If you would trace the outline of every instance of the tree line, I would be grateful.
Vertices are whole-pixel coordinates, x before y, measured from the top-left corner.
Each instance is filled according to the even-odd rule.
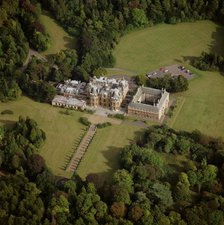
[[[44,224],[79,225],[97,224],[104,225],[131,225],[135,224],[156,225],[193,225],[197,224],[210,225],[222,225],[224,218],[224,207],[223,186],[224,144],[222,140],[205,135],[198,131],[188,132],[178,132],[166,126],[158,126],[152,127],[136,138],[131,145],[124,148],[120,154],[120,168],[114,172],[109,183],[103,181],[102,177],[97,174],[89,174],[84,181],[75,173],[70,179],[54,176],[45,163],[44,159],[38,154],[38,148],[43,144],[46,137],[35,121],[29,118],[20,118],[18,122],[14,124],[14,129],[7,128],[1,129],[0,149],[1,161],[1,172],[3,168],[4,175],[0,176],[0,199],[1,203],[0,218],[0,224],[21,225],[25,224],[36,225]],[[181,165],[178,161],[174,163],[180,156],[185,159]],[[163,160],[171,156],[171,161]]]

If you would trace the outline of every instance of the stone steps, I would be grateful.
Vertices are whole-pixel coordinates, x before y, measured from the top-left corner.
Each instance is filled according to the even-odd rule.
[[[86,151],[87,150],[90,143],[93,138],[94,135],[96,131],[96,125],[94,125],[92,124],[89,128],[87,132],[83,138],[74,154],[68,165],[66,169],[66,171],[73,172],[76,170],[80,162]]]

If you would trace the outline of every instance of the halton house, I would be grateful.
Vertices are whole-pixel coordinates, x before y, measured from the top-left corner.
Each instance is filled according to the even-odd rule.
[[[120,106],[126,95],[129,89],[128,81],[124,79],[108,79],[105,77],[102,77],[98,78],[93,78],[89,84],[88,85],[88,89],[87,87],[89,98],[89,105],[92,107],[96,108],[100,106],[111,109],[111,110],[116,111],[120,110]]]
[[[73,81],[69,80],[64,83],[57,86],[58,93],[52,101],[52,105],[62,107],[74,109],[89,109],[93,110],[99,107],[105,108],[114,111],[120,111],[121,105],[126,108],[126,114],[130,115],[158,120],[162,119],[169,104],[169,93],[164,89],[161,90],[152,88],[144,87],[138,87],[137,91],[133,97],[129,104],[128,103],[124,104],[127,101],[125,99],[129,90],[129,85],[128,81],[123,78],[119,79],[101,77],[97,78],[95,77],[90,80],[90,83],[86,83],[78,81]]]

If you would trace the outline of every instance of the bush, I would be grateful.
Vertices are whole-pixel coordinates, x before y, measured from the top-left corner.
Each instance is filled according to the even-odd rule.
[[[80,117],[79,122],[83,124],[83,125],[90,126],[91,125],[91,121],[90,123],[86,117]]]
[[[108,117],[115,118],[119,119],[124,120],[125,118],[124,114],[109,114]]]
[[[1,113],[1,115],[9,114],[13,114],[13,111],[11,110],[3,110]]]
[[[109,122],[104,122],[106,123],[101,123],[97,124],[97,128],[103,128],[113,125]]]

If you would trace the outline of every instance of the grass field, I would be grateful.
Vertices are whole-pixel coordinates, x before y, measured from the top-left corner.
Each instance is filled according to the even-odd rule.
[[[175,113],[173,117],[168,124],[174,128],[180,130],[190,130],[198,129],[205,133],[209,135],[216,136],[220,136],[224,138],[224,77],[217,72],[204,72],[195,70],[198,75],[198,77],[194,79],[190,82],[190,86],[188,91],[184,93],[177,95],[182,97],[184,101],[182,107]]]
[[[51,45],[48,50],[47,50],[43,53],[46,55],[50,54],[54,54],[58,52],[63,49],[70,48],[75,48],[76,44],[75,38],[71,36],[47,13],[45,13],[40,16],[40,19],[42,23],[45,27],[47,31],[47,32],[50,36],[51,40]]]
[[[137,135],[142,131],[142,128],[140,127],[128,125],[112,125],[114,126],[98,129],[96,134],[90,146],[78,168],[77,172],[83,179],[90,173],[97,173],[101,175],[106,179],[109,180],[114,170],[120,167],[119,166],[118,158],[119,154],[123,147],[129,144],[134,138]]]
[[[187,92],[176,95],[181,101],[172,119],[168,121],[168,125],[179,130],[190,130],[198,129],[207,134],[215,136],[220,136],[224,137],[224,77],[217,72],[203,72],[195,69],[188,65],[189,61],[193,57],[199,56],[201,52],[206,50],[220,53],[224,53],[224,44],[223,40],[224,34],[224,28],[210,21],[201,21],[193,23],[183,23],[175,25],[170,25],[164,24],[131,33],[123,37],[114,52],[117,62],[116,67],[141,72],[151,71],[155,69],[175,63],[183,63],[199,76],[190,81],[190,86]]]
[[[192,57],[199,56],[202,51],[210,50],[218,52],[223,52],[224,48],[223,35],[224,37],[224,28],[210,21],[200,21],[193,23],[184,23],[173,25],[161,24],[138,31],[133,32],[123,37],[115,49],[114,54],[116,61],[115,67],[117,67],[125,70],[141,72],[148,72],[161,67],[180,62],[187,62]]]
[[[78,120],[83,113],[74,111],[71,115],[67,115],[60,113],[63,109],[51,107],[51,105],[40,103],[34,102],[28,98],[24,97],[22,99],[17,101],[5,103],[0,103],[0,111],[7,109],[11,110],[15,113],[12,115],[0,115],[0,124],[9,124],[17,120],[20,115],[24,116],[28,116],[36,120],[41,128],[46,132],[47,139],[45,143],[40,152],[40,153],[45,159],[48,166],[56,175],[68,176],[72,175],[64,171],[64,168],[69,158],[72,154],[74,150],[76,144],[78,140],[84,131],[85,126],[79,123]]]
[[[81,116],[94,116],[92,115],[87,115],[73,110],[71,115],[66,115],[63,113],[66,109],[57,108],[50,105],[36,102],[26,97],[22,97],[20,100],[6,103],[0,103],[0,112],[7,109],[14,111],[13,115],[0,115],[0,125],[15,123],[20,115],[27,116],[36,120],[38,124],[46,133],[47,138],[44,146],[40,149],[40,153],[44,158],[49,168],[57,175],[69,177],[73,174],[65,171],[66,166],[86,128],[85,126],[78,121]],[[108,178],[114,169],[118,168],[118,155],[121,149],[131,141],[142,128],[137,126],[126,124],[122,125],[116,124],[110,127],[99,129],[90,146],[78,170],[78,174],[84,178],[89,173],[102,173],[104,178]],[[117,120],[108,118],[110,120],[116,121]]]

